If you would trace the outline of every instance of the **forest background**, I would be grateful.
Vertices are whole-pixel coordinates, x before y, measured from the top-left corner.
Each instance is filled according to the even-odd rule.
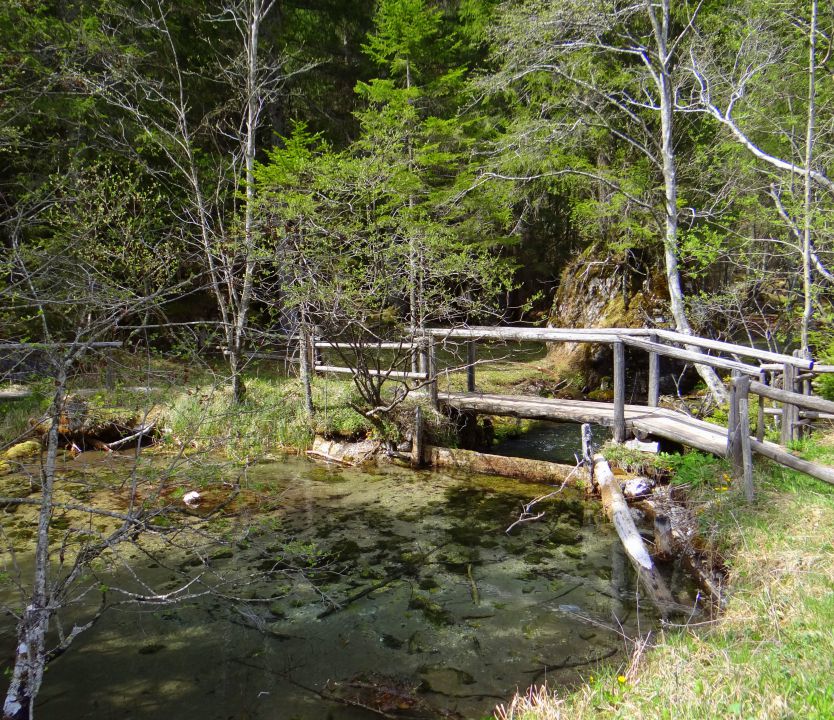
[[[673,3],[527,2],[388,0],[372,2],[22,2],[4,2],[0,120],[0,232],[4,238],[2,336],[14,340],[108,340],[127,330],[165,351],[224,348],[236,396],[242,397],[242,352],[294,333],[306,323],[335,327],[395,320],[414,329],[432,322],[550,321],[557,325],[572,322],[558,287],[582,294],[583,281],[605,275],[607,292],[623,295],[618,322],[673,325],[681,330],[824,354],[828,345],[832,185],[825,174],[832,147],[830,67],[832,8],[806,2]]]

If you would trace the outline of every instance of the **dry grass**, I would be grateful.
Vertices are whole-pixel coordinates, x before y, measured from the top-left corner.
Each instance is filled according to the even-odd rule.
[[[612,668],[574,692],[560,695],[543,688],[530,691],[494,713],[497,720],[535,720],[601,718],[740,718],[760,720],[834,718],[834,681],[831,674],[834,638],[834,492],[824,485],[796,475],[767,467],[758,480],[764,486],[752,508],[744,505],[741,498],[727,492],[711,504],[709,521],[722,538],[722,548],[732,570],[729,605],[725,614],[716,623],[692,627],[666,629],[653,649],[639,648],[629,668]]]

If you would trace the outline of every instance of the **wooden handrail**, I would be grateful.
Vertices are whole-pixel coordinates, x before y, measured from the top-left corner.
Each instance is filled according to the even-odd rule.
[[[504,340],[552,342],[577,342],[610,343],[620,339],[625,342],[627,338],[647,338],[653,335],[669,342],[714,350],[727,354],[768,361],[766,365],[761,365],[756,369],[781,370],[785,364],[816,373],[834,372],[834,365],[820,365],[811,360],[737,344],[681,333],[671,330],[658,328],[541,328],[471,326],[459,328],[429,328],[422,332],[437,339]],[[659,353],[672,356],[667,350],[670,346],[657,342]],[[713,365],[725,369],[739,369],[726,366]],[[704,360],[697,364],[710,364]],[[754,366],[738,363],[749,368]]]
[[[314,347],[326,349],[344,349],[355,350],[369,347],[375,349],[392,349],[396,350],[405,349],[413,349],[422,347],[424,343],[418,342],[414,342],[405,340],[401,342],[391,341],[369,341],[366,343],[332,342],[324,340],[314,342]]]
[[[830,414],[834,413],[834,402],[817,397],[771,387],[758,382],[754,381],[750,383],[749,391],[754,394],[759,395],[780,402],[787,403],[807,409]]]
[[[716,350],[724,353],[779,363],[779,370],[783,364],[790,364],[808,371],[814,365],[813,361],[789,355],[711,339],[686,334],[664,329],[658,329],[653,331],[660,338],[681,344]]]
[[[104,341],[100,342],[93,342],[87,343],[83,342],[69,343],[0,343],[0,351],[9,350],[37,350],[41,349],[83,347],[95,349],[112,348],[119,348],[123,345],[122,341]]]
[[[738,371],[747,375],[759,376],[760,370],[758,366],[753,366],[735,361],[673,347],[660,343],[655,343],[633,337],[626,336],[621,339],[624,344],[649,352],[653,352],[700,365],[706,365],[725,370]]]
[[[429,378],[426,373],[398,371],[394,370],[383,370],[367,369],[364,372],[371,376],[398,379],[410,379],[425,380]],[[355,370],[349,367],[324,365],[315,365],[314,369],[318,372],[354,374]]]
[[[652,331],[645,329],[620,329],[616,328],[582,329],[550,328],[530,328],[508,327],[503,328],[491,327],[474,326],[462,328],[429,328],[422,332],[439,340],[451,339],[532,341],[549,342],[579,342],[610,343],[625,335],[636,336],[648,336]]]

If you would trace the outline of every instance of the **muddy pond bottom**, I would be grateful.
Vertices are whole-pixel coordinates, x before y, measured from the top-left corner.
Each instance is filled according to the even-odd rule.
[[[226,568],[249,581],[227,597],[210,596],[178,606],[115,608],[49,668],[36,710],[39,719],[117,718],[341,720],[383,717],[424,718],[483,718],[515,691],[546,680],[551,686],[586,678],[600,661],[616,661],[625,653],[621,633],[637,635],[634,579],[614,533],[602,518],[599,507],[569,488],[539,505],[545,517],[504,532],[518,516],[522,504],[555,488],[509,480],[386,467],[369,471],[318,466],[298,459],[255,466],[246,480],[281,500],[278,511],[252,518],[247,537],[214,554],[212,568],[221,577]],[[278,582],[260,580],[260,574],[289,546],[307,565]],[[178,572],[198,572],[172,560],[169,567],[148,561],[136,571],[153,580],[177,583]],[[644,633],[655,620],[640,606],[640,628]]]

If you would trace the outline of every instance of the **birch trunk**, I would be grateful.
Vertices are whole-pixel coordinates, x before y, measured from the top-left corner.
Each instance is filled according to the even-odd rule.
[[[811,357],[809,336],[813,315],[812,236],[812,217],[813,181],[811,173],[815,136],[816,106],[815,102],[816,86],[816,39],[818,15],[818,0],[811,0],[811,23],[809,33],[808,101],[805,154],[804,189],[804,222],[802,244],[802,267],[804,300],[801,331],[801,348],[806,357]]]
[[[47,438],[47,446],[42,473],[41,500],[37,531],[33,581],[29,598],[17,628],[17,645],[10,683],[4,700],[3,715],[4,720],[20,720],[33,717],[33,703],[41,686],[46,663],[46,653],[45,640],[52,612],[49,601],[48,583],[49,561],[49,529],[52,517],[55,474],[58,448],[58,429],[66,392],[66,368],[62,367],[56,380],[56,388],[50,412],[52,418]]]
[[[674,100],[671,79],[671,57],[668,47],[670,16],[670,0],[662,0],[660,19],[656,14],[653,0],[646,0],[646,7],[653,26],[659,66],[652,73],[660,96],[662,173],[664,181],[665,199],[665,222],[664,257],[671,312],[678,332],[689,335],[692,331],[686,313],[683,290],[681,284],[678,257],[678,231],[679,213],[677,207],[677,184],[676,161],[673,132],[673,118]],[[726,389],[714,370],[708,366],[696,365],[696,370],[704,381],[716,402],[725,403],[728,397]],[[698,348],[687,346],[689,350],[700,352]]]
[[[236,402],[241,402],[245,394],[245,386],[241,374],[242,354],[252,296],[255,264],[254,213],[255,192],[254,181],[254,166],[257,147],[256,135],[259,124],[261,98],[260,97],[258,77],[258,49],[260,24],[264,14],[262,0],[251,0],[247,7],[245,46],[247,62],[246,68],[246,93],[247,99],[245,149],[245,197],[244,220],[244,273],[242,287],[237,306],[233,342],[230,349],[232,372],[233,395]]]

